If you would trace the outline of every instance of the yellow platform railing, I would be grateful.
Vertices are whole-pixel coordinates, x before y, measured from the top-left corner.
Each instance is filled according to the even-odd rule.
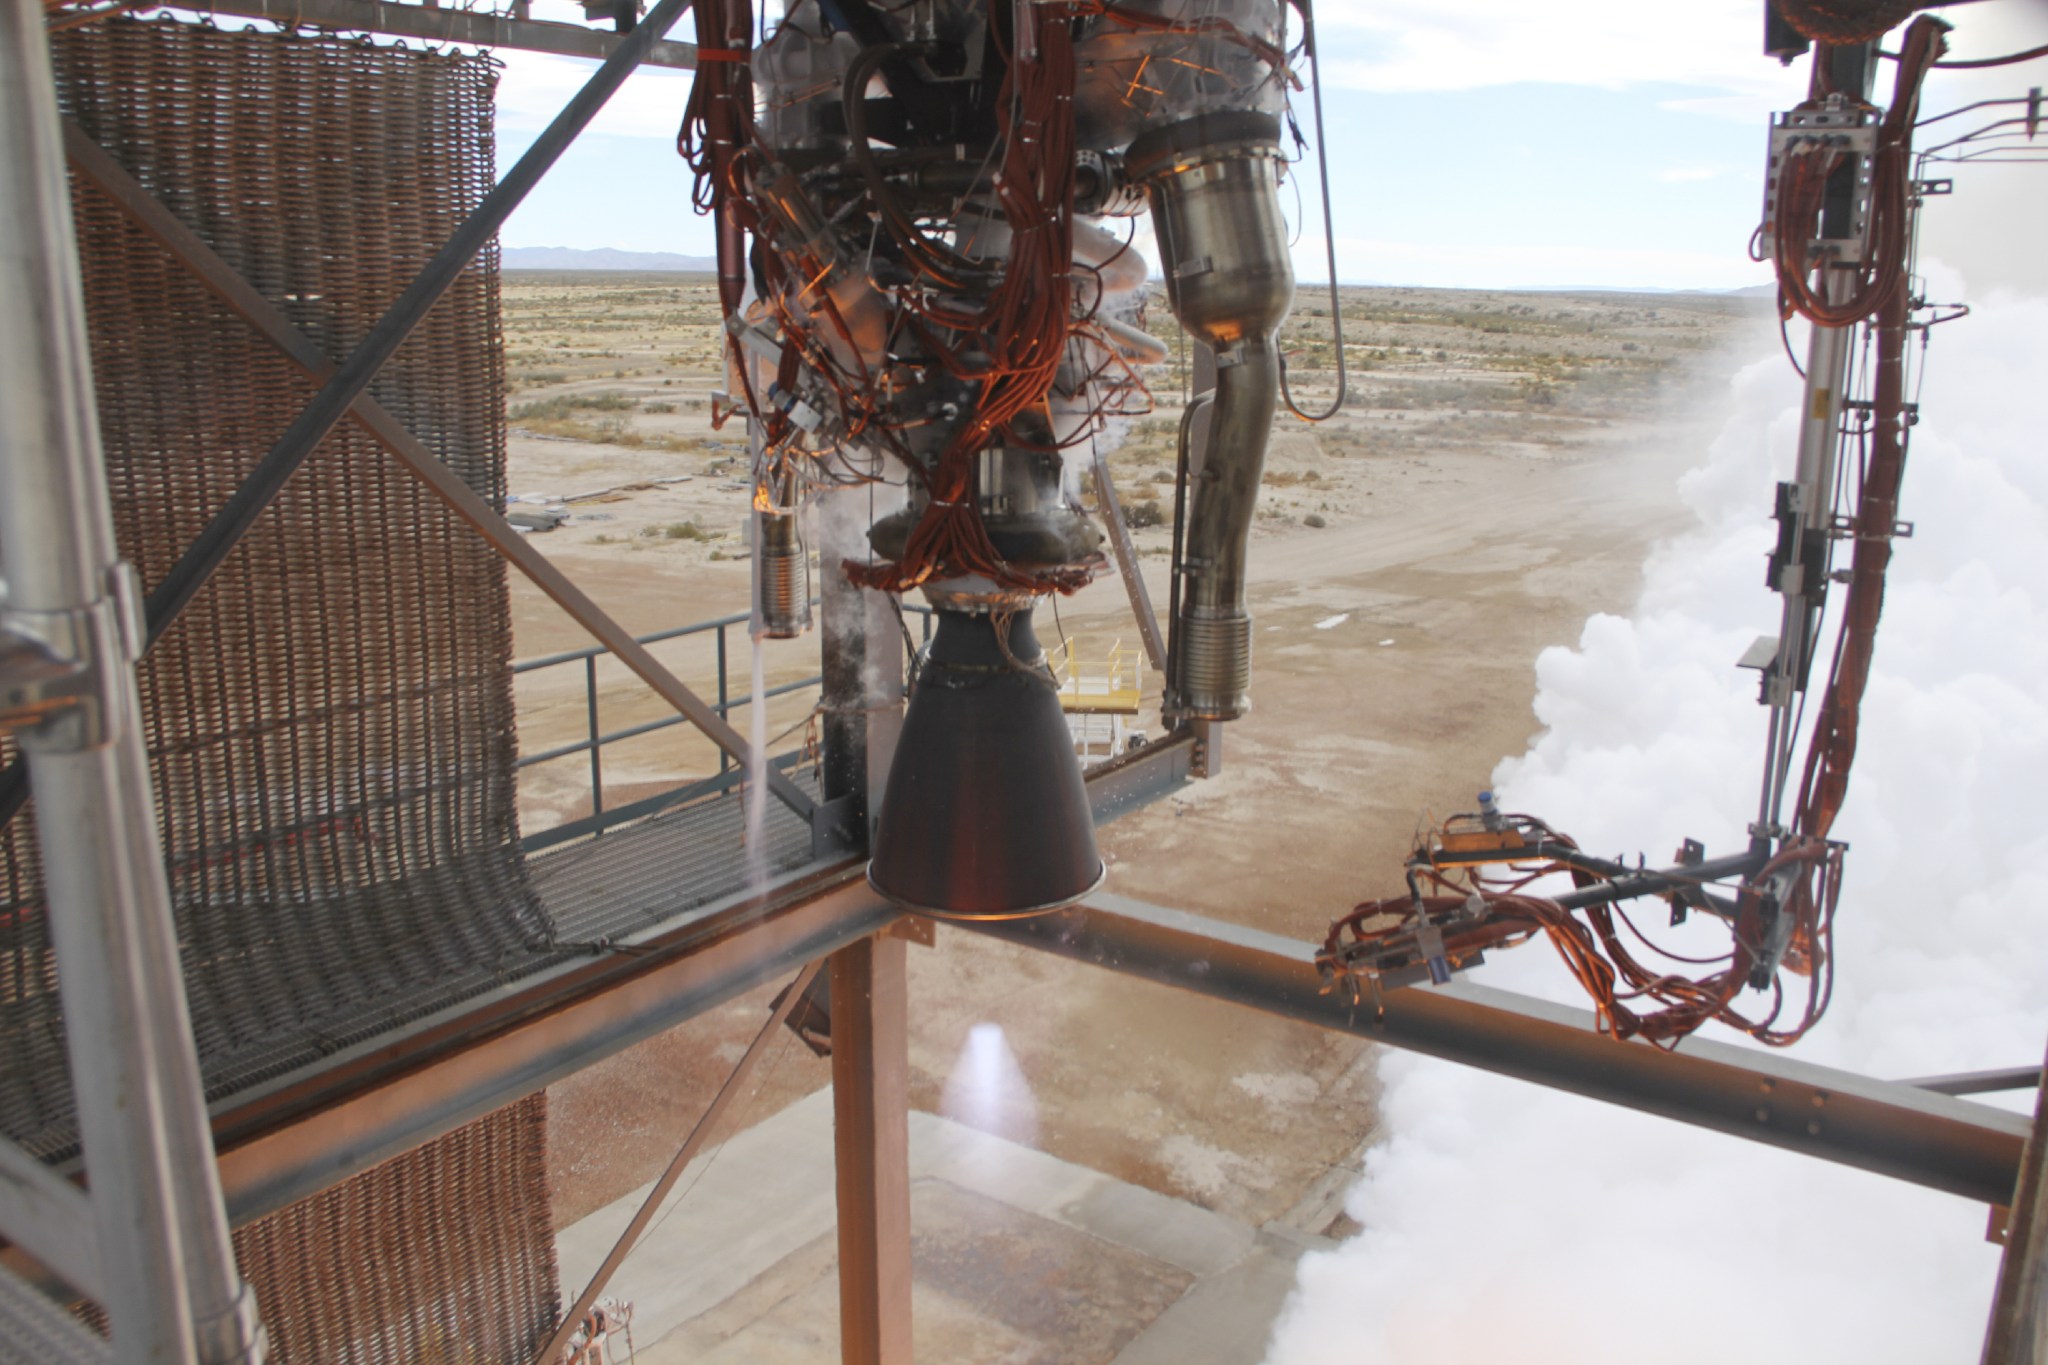
[[[1061,708],[1069,714],[1137,715],[1142,701],[1141,659],[1135,651],[1127,650],[1121,639],[1114,640],[1102,654],[1091,654],[1085,648],[1081,637],[1069,637],[1050,653],[1049,662],[1058,685]]]

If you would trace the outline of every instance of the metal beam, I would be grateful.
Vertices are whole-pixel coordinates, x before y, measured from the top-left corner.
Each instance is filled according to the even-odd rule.
[[[200,13],[270,20],[290,28],[309,26],[356,32],[388,34],[431,41],[517,49],[596,59],[607,58],[626,36],[572,23],[540,21],[425,4],[395,3],[391,0],[209,0]],[[663,40],[652,43],[641,63],[647,66],[691,70],[698,64],[695,44]]]
[[[31,1250],[36,1259],[78,1291],[97,1300],[106,1296],[93,1212],[87,1193],[12,1142],[0,1137],[0,1234],[16,1245]]]
[[[2048,1105],[2048,1080],[2037,1089],[2035,1120],[2007,1220],[2005,1245],[1981,1359],[1983,1365],[2040,1365],[2048,1360],[2048,1187]]]
[[[226,1110],[216,1118],[222,1180],[232,1221],[243,1224],[452,1130],[595,1062],[879,930],[900,914],[866,887],[859,862],[845,863],[793,890],[785,903],[736,905],[726,912],[496,999],[487,1006],[450,1009],[407,1037],[341,1055],[336,1064],[283,1090]]]
[[[699,697],[501,516],[369,394],[359,393],[347,414],[384,446],[401,465],[676,710],[750,771],[752,747],[715,708]],[[326,383],[337,369],[323,350],[68,117],[63,124],[65,152],[75,170],[177,259],[219,299],[316,382]],[[816,805],[784,772],[769,765],[770,791],[808,821]]]
[[[1189,781],[1197,744],[1193,731],[1183,728],[1137,750],[1105,763],[1086,773],[1086,786],[1095,823],[1101,825],[1147,804]]]
[[[1097,502],[1130,603],[1147,658],[1154,670],[1164,674],[1167,668],[1167,649],[1123,512],[1105,451],[1098,444],[1093,450],[1093,467],[1097,488]]]
[[[2039,1065],[1914,1078],[1899,1083],[1936,1093],[1954,1096],[2001,1092],[2039,1087],[2044,1070]]]
[[[339,366],[148,596],[149,633],[153,642],[182,611],[302,463],[341,420],[387,362],[553,164],[609,100],[646,53],[686,9],[688,0],[660,0],[638,29],[626,37],[500,181],[485,196]]]
[[[908,1142],[908,1056],[906,942],[895,935],[874,935],[840,950],[831,960],[832,1053],[842,1365],[910,1365],[912,1290]]]
[[[1312,944],[1100,893],[1082,907],[1035,919],[961,926],[987,935],[1272,1013],[1991,1203],[2011,1200],[2029,1127],[2025,1117],[1897,1084],[1806,1063],[1784,1055],[1691,1038],[1672,1051],[1599,1033],[1591,1013],[1466,983],[1390,991],[1381,1004],[1323,992]]]
[[[409,1029],[338,1053],[318,1066],[233,1098],[216,1111],[215,1128],[229,1213],[238,1225],[436,1137],[732,998],[743,991],[893,923],[900,913],[867,888],[860,859],[839,858],[780,878],[767,895],[716,907],[665,933],[624,945],[621,953],[566,967],[442,1012]],[[1135,808],[1185,778],[1189,740],[1177,735],[1088,775],[1099,821]]]

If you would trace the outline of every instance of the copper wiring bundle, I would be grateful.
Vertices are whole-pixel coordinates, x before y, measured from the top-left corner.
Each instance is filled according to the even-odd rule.
[[[1364,902],[1333,925],[1317,958],[1329,990],[1342,976],[1355,992],[1368,983],[1376,990],[1418,978],[1433,955],[1447,970],[1477,965],[1485,951],[1544,935],[1592,1001],[1601,1029],[1623,1039],[1637,1037],[1668,1047],[1712,1020],[1773,1045],[1788,1045],[1813,1027],[1826,1010],[1832,987],[1832,939],[1841,849],[1810,839],[1793,842],[1740,883],[1732,906],[1704,896],[1705,882],[1688,880],[1682,868],[1642,879],[1638,890],[1609,863],[1582,855],[1573,841],[1530,815],[1506,816],[1496,856],[1455,857],[1456,827],[1479,819],[1465,816],[1429,833],[1408,860],[1409,895]],[[1690,906],[1709,906],[1728,933],[1727,950],[1704,958],[1660,946],[1622,906],[1626,899],[1651,895],[1670,899],[1676,923]],[[1531,889],[1540,879],[1569,874],[1577,889],[1563,896],[1538,895]],[[1769,992],[1766,1009],[1747,1012],[1736,1003],[1746,988]],[[1771,889],[1793,871],[1797,893],[1780,899]],[[1787,984],[1786,973],[1806,978],[1804,987]]]
[[[1899,60],[1893,102],[1879,123],[1871,172],[1869,240],[1855,268],[1855,285],[1846,298],[1831,303],[1825,281],[1830,271],[1846,268],[1829,252],[1811,250],[1829,181],[1849,154],[1814,141],[1792,151],[1781,170],[1770,252],[1778,276],[1780,317],[1802,316],[1820,326],[1849,326],[1879,312],[1893,293],[1905,287],[1905,262],[1909,251],[1910,142],[1924,76],[1945,50],[1946,23],[1923,15],[1908,28]],[[1827,83],[1828,63],[1815,62],[1815,103],[1837,93]]]
[[[1002,63],[991,149],[969,192],[927,226],[912,198],[918,168],[947,164],[934,149],[878,149],[870,126],[870,83],[900,63],[931,58],[936,44],[910,41],[865,44],[844,71],[838,102],[848,144],[836,192],[858,189],[857,198],[829,215],[811,198],[817,167],[799,175],[756,126],[748,77],[750,5],[740,0],[709,0],[697,8],[701,69],[677,145],[698,176],[696,204],[717,218],[721,284],[736,402],[760,428],[765,455],[755,476],[762,490],[881,477],[852,471],[843,453],[848,446],[894,454],[923,494],[924,511],[894,562],[845,566],[862,585],[901,592],[936,578],[978,575],[1003,590],[1071,593],[1094,578],[1097,564],[1017,564],[998,552],[984,519],[976,458],[995,445],[1045,451],[1084,440],[1110,418],[1150,409],[1142,381],[1095,320],[1097,297],[1076,308],[1074,237],[1076,164],[1074,25],[1087,6],[1036,4],[1017,12],[1015,41],[1029,52],[1009,53],[1003,7],[989,6],[988,33]],[[891,399],[937,374],[967,393],[962,412],[939,448],[916,454]],[[1086,364],[1073,390],[1095,397],[1079,434],[1048,442],[1039,422],[1019,419],[1042,411],[1064,364]],[[838,272],[856,277],[852,288],[887,300],[886,353],[876,369],[828,282]],[[812,439],[790,415],[799,378],[827,402],[829,434]],[[777,347],[771,381],[762,389],[740,339],[753,325]],[[1006,239],[984,256],[946,239],[967,220],[995,226]],[[742,304],[750,267],[759,297]]]

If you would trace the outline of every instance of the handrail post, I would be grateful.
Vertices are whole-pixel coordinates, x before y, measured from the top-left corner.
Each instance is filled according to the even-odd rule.
[[[729,718],[730,711],[728,669],[727,627],[722,623],[716,631],[717,654],[718,696],[717,710],[720,715]],[[724,776],[730,769],[730,756],[720,749],[720,777]]]
[[[602,746],[596,671],[596,653],[585,657],[587,722],[590,745],[590,763],[593,819],[603,815],[603,795],[601,761]],[[601,835],[603,829],[600,823],[594,834]]]

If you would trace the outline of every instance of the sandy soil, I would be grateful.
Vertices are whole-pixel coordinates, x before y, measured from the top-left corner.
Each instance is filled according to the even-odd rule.
[[[1253,548],[1254,714],[1228,729],[1224,772],[1101,831],[1113,886],[1122,893],[1315,940],[1355,902],[1398,885],[1400,861],[1424,815],[1467,809],[1501,756],[1521,752],[1534,731],[1532,659],[1545,646],[1573,641],[1589,612],[1628,608],[1646,545],[1677,523],[1673,477],[1690,461],[1713,414],[1698,401],[1726,374],[1725,346],[1754,316],[1731,301],[1473,294],[1363,290],[1346,329],[1347,355],[1364,364],[1356,401],[1330,426],[1279,429]],[[1044,1150],[1255,1223],[1281,1218],[1308,1232],[1340,1230],[1330,1174],[1355,1164],[1374,1130],[1374,1074],[1366,1045],[943,930],[936,949],[912,949],[913,1103],[933,1109],[974,1024],[999,1023],[1029,1082]],[[702,320],[675,303],[650,304],[642,353],[615,339],[514,396],[513,492],[563,498],[612,488],[535,543],[636,631],[663,628],[745,609],[744,484],[733,477],[736,434],[708,435]],[[555,1213],[566,1224],[653,1176],[763,1017],[766,990],[584,1072],[553,1090]],[[580,664],[521,679],[521,740],[526,753],[582,737],[586,723]],[[716,763],[679,728],[605,758],[608,803]],[[514,357],[569,354],[542,325],[580,298],[570,282],[513,278],[508,294]],[[1115,576],[1039,617],[1040,636],[1137,639]],[[579,757],[530,770],[520,797],[529,829],[587,810],[587,761]],[[1177,409],[1166,400],[1111,463],[1127,504],[1165,467]],[[739,1122],[757,1119],[828,1080],[828,1067],[794,1046],[783,1048]],[[520,657],[583,646],[582,633],[526,585],[514,583]],[[577,408],[521,424],[521,404],[621,391],[641,404],[625,425],[579,431]],[[606,729],[661,716],[662,706],[612,665],[599,669]],[[668,647],[682,676],[715,693],[716,663],[707,639]],[[769,646],[769,683],[814,671],[814,643]],[[1167,531],[1137,535],[1154,601],[1165,604]],[[770,733],[803,723],[808,697],[771,708]],[[733,688],[746,688],[745,637],[733,634]],[[1309,373],[1303,406],[1320,406],[1329,376]],[[1171,366],[1154,389],[1173,392]]]

